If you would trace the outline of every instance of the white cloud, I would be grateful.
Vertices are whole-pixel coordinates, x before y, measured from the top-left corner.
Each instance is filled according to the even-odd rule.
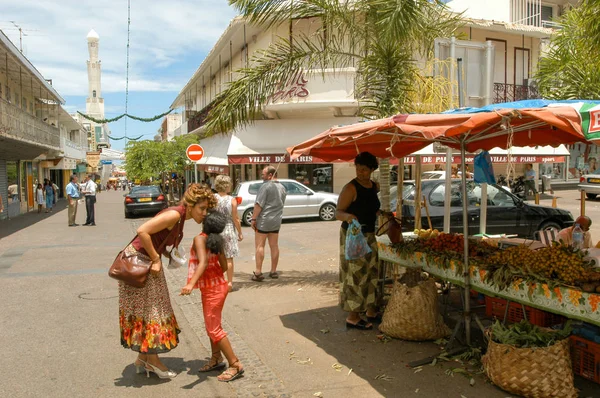
[[[100,37],[100,58],[102,62],[102,92],[125,92],[127,28],[127,2],[123,0],[46,0],[26,1],[0,0],[1,19],[0,28],[18,46],[18,31],[8,30],[11,20],[22,26],[28,36],[23,37],[24,53],[45,77],[53,80],[53,85],[61,95],[87,95],[87,65],[88,56],[86,36],[90,29],[94,28]],[[175,66],[179,68],[189,54],[206,54],[225,29],[235,13],[225,0],[131,0],[130,64],[129,91],[180,91],[200,62],[195,55],[193,65],[187,65],[190,76],[170,72],[169,68]]]

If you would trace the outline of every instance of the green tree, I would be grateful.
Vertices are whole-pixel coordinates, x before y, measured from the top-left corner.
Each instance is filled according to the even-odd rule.
[[[551,38],[548,53],[539,60],[538,71],[535,75],[539,88],[540,93],[543,98],[562,100],[563,99],[600,99],[600,0],[583,0],[579,5],[566,12],[558,21],[562,27]]]
[[[129,178],[139,179],[146,181],[157,178],[165,173],[176,172],[181,175],[187,166],[186,147],[193,143],[198,143],[199,137],[194,134],[175,137],[173,141],[158,142],[149,140],[141,141],[131,141],[126,145],[125,152],[126,160],[124,166]]]
[[[431,55],[435,37],[449,37],[460,24],[461,16],[449,13],[441,0],[294,0],[290,1],[272,0],[229,0],[249,22],[268,28],[289,24],[291,30],[294,21],[306,18],[318,18],[319,23],[309,32],[294,32],[292,37],[280,37],[269,47],[260,51],[250,60],[250,66],[237,71],[239,76],[213,102],[207,118],[206,135],[225,133],[262,117],[262,109],[278,86],[293,79],[301,70],[313,75],[328,69],[356,67],[355,96],[360,104],[360,113],[363,117],[376,118],[413,110],[410,98],[411,85],[419,74],[413,57],[420,55],[425,58]]]

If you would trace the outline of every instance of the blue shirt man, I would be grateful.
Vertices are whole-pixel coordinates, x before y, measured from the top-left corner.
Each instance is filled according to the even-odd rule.
[[[78,200],[80,196],[80,192],[77,183],[77,179],[78,179],[76,175],[72,175],[70,179],[70,183],[66,186],[66,190],[68,201],[68,226],[73,227],[79,225],[75,223],[76,219],[77,208]]]

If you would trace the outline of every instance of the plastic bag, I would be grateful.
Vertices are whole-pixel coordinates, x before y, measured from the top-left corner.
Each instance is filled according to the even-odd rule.
[[[474,181],[477,183],[484,183],[495,184],[496,182],[490,155],[488,151],[483,151],[474,157]]]
[[[345,247],[345,258],[348,260],[355,260],[359,259],[363,257],[372,251],[369,246],[366,239],[361,230],[361,226],[356,219],[353,219],[351,223],[349,224],[346,236]]]

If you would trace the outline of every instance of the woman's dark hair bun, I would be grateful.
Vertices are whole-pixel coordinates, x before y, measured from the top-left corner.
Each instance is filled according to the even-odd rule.
[[[224,244],[224,241],[221,235],[227,223],[227,217],[223,214],[217,211],[210,211],[203,221],[203,231],[207,236],[206,246],[211,253],[218,254],[222,252]]]
[[[355,165],[360,165],[365,166],[371,169],[371,170],[375,170],[379,167],[377,159],[375,156],[368,152],[361,152],[356,156],[355,161],[354,160]]]

